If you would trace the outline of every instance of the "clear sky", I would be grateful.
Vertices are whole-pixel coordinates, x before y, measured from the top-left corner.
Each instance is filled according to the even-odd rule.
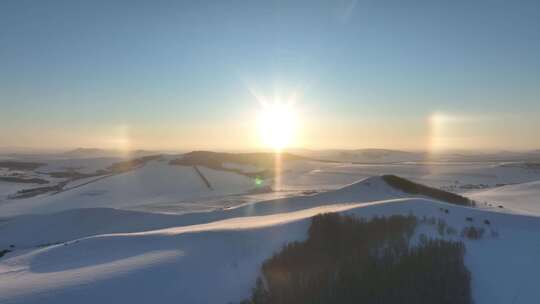
[[[481,0],[263,1],[53,1],[0,0],[0,146],[44,148],[77,147],[172,149],[252,149],[261,147],[258,120],[262,99],[272,102],[294,98],[294,138],[289,145],[307,148],[357,148],[380,147],[402,149],[485,149],[540,149],[540,1]]]

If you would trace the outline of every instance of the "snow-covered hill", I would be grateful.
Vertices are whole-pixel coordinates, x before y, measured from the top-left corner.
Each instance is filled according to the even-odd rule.
[[[292,159],[281,162],[278,192],[261,194],[251,191],[259,186],[251,173],[257,173],[263,167],[246,163],[226,162],[212,169],[202,166],[170,165],[171,156],[152,159],[128,170],[69,181],[61,192],[22,199],[0,199],[0,251],[12,250],[0,259],[0,303],[92,303],[99,302],[220,303],[237,302],[249,295],[262,262],[287,242],[305,239],[311,216],[325,212],[341,212],[363,217],[378,215],[413,214],[432,223],[442,219],[456,232],[452,235],[439,234],[436,224],[421,224],[416,232],[438,237],[460,239],[466,243],[466,264],[472,274],[472,286],[475,303],[534,303],[540,296],[540,291],[534,286],[535,276],[540,270],[540,209],[536,204],[540,189],[540,172],[534,168],[496,163],[412,163],[365,165],[325,162],[303,159]],[[389,185],[380,174],[398,174],[429,185],[464,192],[475,200],[504,205],[504,209],[474,208],[452,205],[436,200],[424,193],[410,194]],[[89,160],[59,160],[42,167],[46,172],[81,165],[90,172],[111,165],[111,160]],[[477,240],[464,239],[459,233],[466,226],[482,227],[486,232],[484,238]],[[493,187],[500,183],[522,183],[473,192],[468,187]],[[19,183],[12,183],[4,189],[19,189]],[[45,172],[25,172],[29,175],[47,176]],[[242,200],[246,196],[252,196],[253,200]],[[266,199],[279,194],[278,199]]]
[[[268,215],[284,213],[333,204],[354,202],[359,203],[406,197],[412,196],[389,186],[381,177],[370,177],[339,189],[307,196],[292,197],[259,202],[228,209],[179,215],[158,214],[106,208],[93,208],[71,209],[56,213],[23,215],[6,220],[0,227],[0,248],[6,248],[11,244],[23,248],[40,245],[67,241],[82,237],[99,234],[125,232],[137,232],[169,227],[199,224],[231,218],[240,217]]]
[[[140,303],[154,302],[165,303],[222,303],[237,302],[248,295],[259,270],[260,264],[286,242],[305,239],[310,217],[321,212],[343,212],[364,217],[378,215],[405,214],[441,218],[458,231],[470,223],[465,219],[470,217],[475,225],[484,226],[489,233],[481,240],[466,240],[466,264],[472,273],[473,295],[476,303],[531,303],[540,296],[540,291],[534,286],[534,279],[540,268],[538,233],[540,229],[540,218],[498,213],[446,204],[425,199],[398,199],[365,204],[330,205],[271,215],[235,218],[204,224],[139,233],[98,235],[40,249],[18,250],[0,259],[0,303],[93,303],[101,301]],[[416,231],[436,235],[436,228],[428,225]],[[483,220],[490,220],[490,225],[483,224]]]

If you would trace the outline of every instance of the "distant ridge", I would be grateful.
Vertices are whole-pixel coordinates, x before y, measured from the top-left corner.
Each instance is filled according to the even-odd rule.
[[[170,161],[170,165],[197,166],[203,166],[209,168],[218,170],[235,172],[241,174],[250,176],[271,175],[274,169],[276,160],[276,154],[274,153],[261,152],[251,153],[231,153],[204,151],[192,151]],[[233,163],[241,165],[249,165],[258,167],[261,171],[248,173],[237,169],[228,168],[223,165],[226,163]],[[287,153],[282,153],[280,156],[281,160],[305,160],[309,158]]]
[[[154,154],[159,154],[158,152],[143,150],[124,151],[120,150],[109,149],[91,148],[87,148],[81,147],[58,154],[63,157],[74,158],[87,158],[110,157],[139,157],[146,156]]]
[[[326,161],[336,161],[358,163],[393,163],[397,162],[420,161],[425,160],[428,155],[424,152],[411,152],[398,150],[386,149],[369,148],[367,149],[345,150],[338,149],[324,150],[294,150],[293,152],[306,157]]]

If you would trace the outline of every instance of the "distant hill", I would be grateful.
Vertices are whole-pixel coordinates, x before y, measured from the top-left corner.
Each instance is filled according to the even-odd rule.
[[[139,157],[157,154],[155,151],[141,150],[125,151],[110,149],[88,148],[76,148],[76,149],[60,153],[60,156],[68,158],[87,158],[110,157]]]
[[[31,162],[11,161],[0,161],[0,168],[5,168],[9,170],[30,170],[28,171],[34,170],[39,167],[44,165],[44,163]]]
[[[271,175],[276,161],[276,154],[263,152],[253,153],[229,153],[205,151],[194,151],[182,155],[181,157],[170,161],[170,164],[174,165],[195,166],[205,166],[205,167],[218,170],[231,171],[246,175]],[[281,160],[304,160],[308,158],[300,156],[287,153],[283,153],[281,156]],[[230,165],[249,166],[255,168],[248,171],[246,170],[242,170],[242,167],[233,167]]]
[[[426,159],[426,153],[422,152],[413,152],[385,149],[368,149],[346,150],[302,150],[293,151],[296,154],[315,159],[329,161],[351,162],[360,163],[389,163],[411,161],[421,161]]]

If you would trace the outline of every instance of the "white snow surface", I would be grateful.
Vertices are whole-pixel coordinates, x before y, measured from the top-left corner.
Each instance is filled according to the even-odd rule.
[[[108,177],[58,194],[15,200],[0,200],[0,251],[14,244],[15,250],[0,258],[0,303],[94,303],[98,302],[161,303],[222,303],[237,302],[248,296],[260,269],[261,263],[288,242],[305,239],[311,216],[324,212],[340,212],[364,217],[399,214],[442,218],[459,232],[466,225],[471,225],[465,219],[471,216],[474,225],[485,227],[486,237],[475,241],[461,239],[467,246],[465,261],[472,275],[473,298],[476,304],[491,303],[536,303],[540,297],[540,290],[535,285],[536,274],[540,272],[540,210],[540,172],[498,164],[457,163],[453,164],[419,163],[368,165],[325,163],[313,161],[292,161],[283,163],[282,189],[331,190],[311,195],[290,197],[251,203],[224,204],[221,198],[249,192],[254,186],[252,179],[233,173],[199,167],[215,189],[209,190],[192,167],[172,166],[162,161],[150,161],[144,166],[132,171]],[[504,205],[504,209],[469,208],[446,204],[425,198],[414,197],[389,187],[377,174],[395,174],[433,186],[445,186],[459,184],[486,184],[491,187],[497,184],[523,183],[465,193],[472,199]],[[186,210],[175,214],[140,212],[157,206],[166,210]],[[423,225],[416,232],[437,236],[436,227]],[[19,189],[20,184],[5,185],[7,190]],[[441,208],[450,210],[448,214],[441,212]]]
[[[379,177],[370,177],[339,189],[308,196],[292,197],[259,202],[228,209],[179,215],[161,214],[104,208],[87,208],[66,210],[52,214],[32,214],[19,216],[8,219],[0,226],[0,248],[6,248],[10,245],[15,245],[19,248],[23,248],[67,241],[83,237],[99,234],[123,232],[137,232],[170,227],[206,223],[230,218],[263,215],[279,214],[332,204],[348,203],[352,202],[362,203],[385,199],[390,199],[411,196],[389,186]]]
[[[471,198],[481,202],[487,202],[495,206],[501,205],[506,209],[517,212],[529,214],[540,215],[540,180],[537,181],[513,185],[509,185],[495,188],[472,192],[467,194]]]
[[[342,212],[363,217],[397,214],[440,217],[459,231],[466,224],[465,217],[472,217],[478,226],[486,218],[493,224],[485,229],[497,231],[500,236],[473,241],[466,240],[466,263],[472,274],[473,297],[476,303],[532,303],[540,297],[540,291],[534,284],[536,275],[540,269],[540,240],[537,233],[540,228],[540,218],[500,213],[446,204],[426,199],[414,198],[355,204],[336,204],[271,215],[234,218],[203,224],[136,233],[109,234],[93,236],[58,245],[37,249],[15,251],[0,260],[0,303],[94,303],[99,301],[141,303],[153,302],[166,303],[222,303],[237,302],[248,296],[258,274],[261,263],[287,242],[305,239],[310,217],[321,212]],[[434,228],[423,227],[422,231],[435,235]],[[449,214],[441,213],[440,208],[449,209]]]
[[[164,157],[164,161],[150,161],[146,165],[129,172],[101,179],[84,186],[54,195],[43,195],[27,199],[8,200],[8,196],[19,190],[40,186],[40,185],[13,183],[0,183],[0,217],[36,213],[47,213],[78,208],[97,208],[108,207],[133,210],[169,213],[183,213],[207,211],[241,205],[248,202],[266,200],[269,193],[253,195],[254,184],[248,177],[230,172],[212,170],[200,167],[212,184],[215,190],[209,191],[190,167],[171,166],[166,163],[173,157]],[[321,191],[337,189],[364,178],[384,174],[395,174],[434,187],[441,187],[452,191],[466,193],[470,191],[470,186],[495,187],[496,185],[520,183],[540,180],[540,170],[529,169],[522,167],[493,162],[480,163],[420,162],[385,164],[362,164],[334,163],[304,160],[283,161],[279,184],[274,187],[276,196],[284,196],[305,191]],[[102,169],[119,160],[115,158],[90,158],[86,159],[65,159],[50,161],[48,165],[37,170],[56,171],[66,167],[77,168],[81,171],[93,172],[98,169]],[[256,171],[255,167],[229,163],[224,165],[247,172]],[[65,188],[71,188],[95,179],[89,178],[69,182]],[[43,174],[38,174],[38,177],[58,182]],[[271,184],[268,179],[264,184]]]
[[[213,189],[208,189],[192,167],[170,165],[166,162],[152,161],[141,168],[124,173],[100,179],[90,184],[53,195],[33,197],[27,199],[7,200],[0,203],[0,216],[9,216],[33,213],[49,213],[78,208],[99,208],[103,207],[128,209],[150,204],[163,203],[173,203],[183,200],[198,199],[208,197],[220,196],[247,192],[255,186],[250,178],[234,173],[209,169],[203,167],[199,168],[212,185]]]
[[[284,173],[281,180],[283,189],[335,189],[363,178],[385,174],[394,174],[424,184],[434,187],[445,187],[454,186],[456,192],[465,192],[469,190],[460,187],[467,185],[484,185],[488,187],[494,187],[499,184],[513,184],[540,180],[540,170],[532,170],[517,166],[508,166],[503,163],[484,162],[486,163],[472,162],[417,162],[386,164],[363,164],[341,163],[328,163],[312,161],[289,161],[284,163]]]

